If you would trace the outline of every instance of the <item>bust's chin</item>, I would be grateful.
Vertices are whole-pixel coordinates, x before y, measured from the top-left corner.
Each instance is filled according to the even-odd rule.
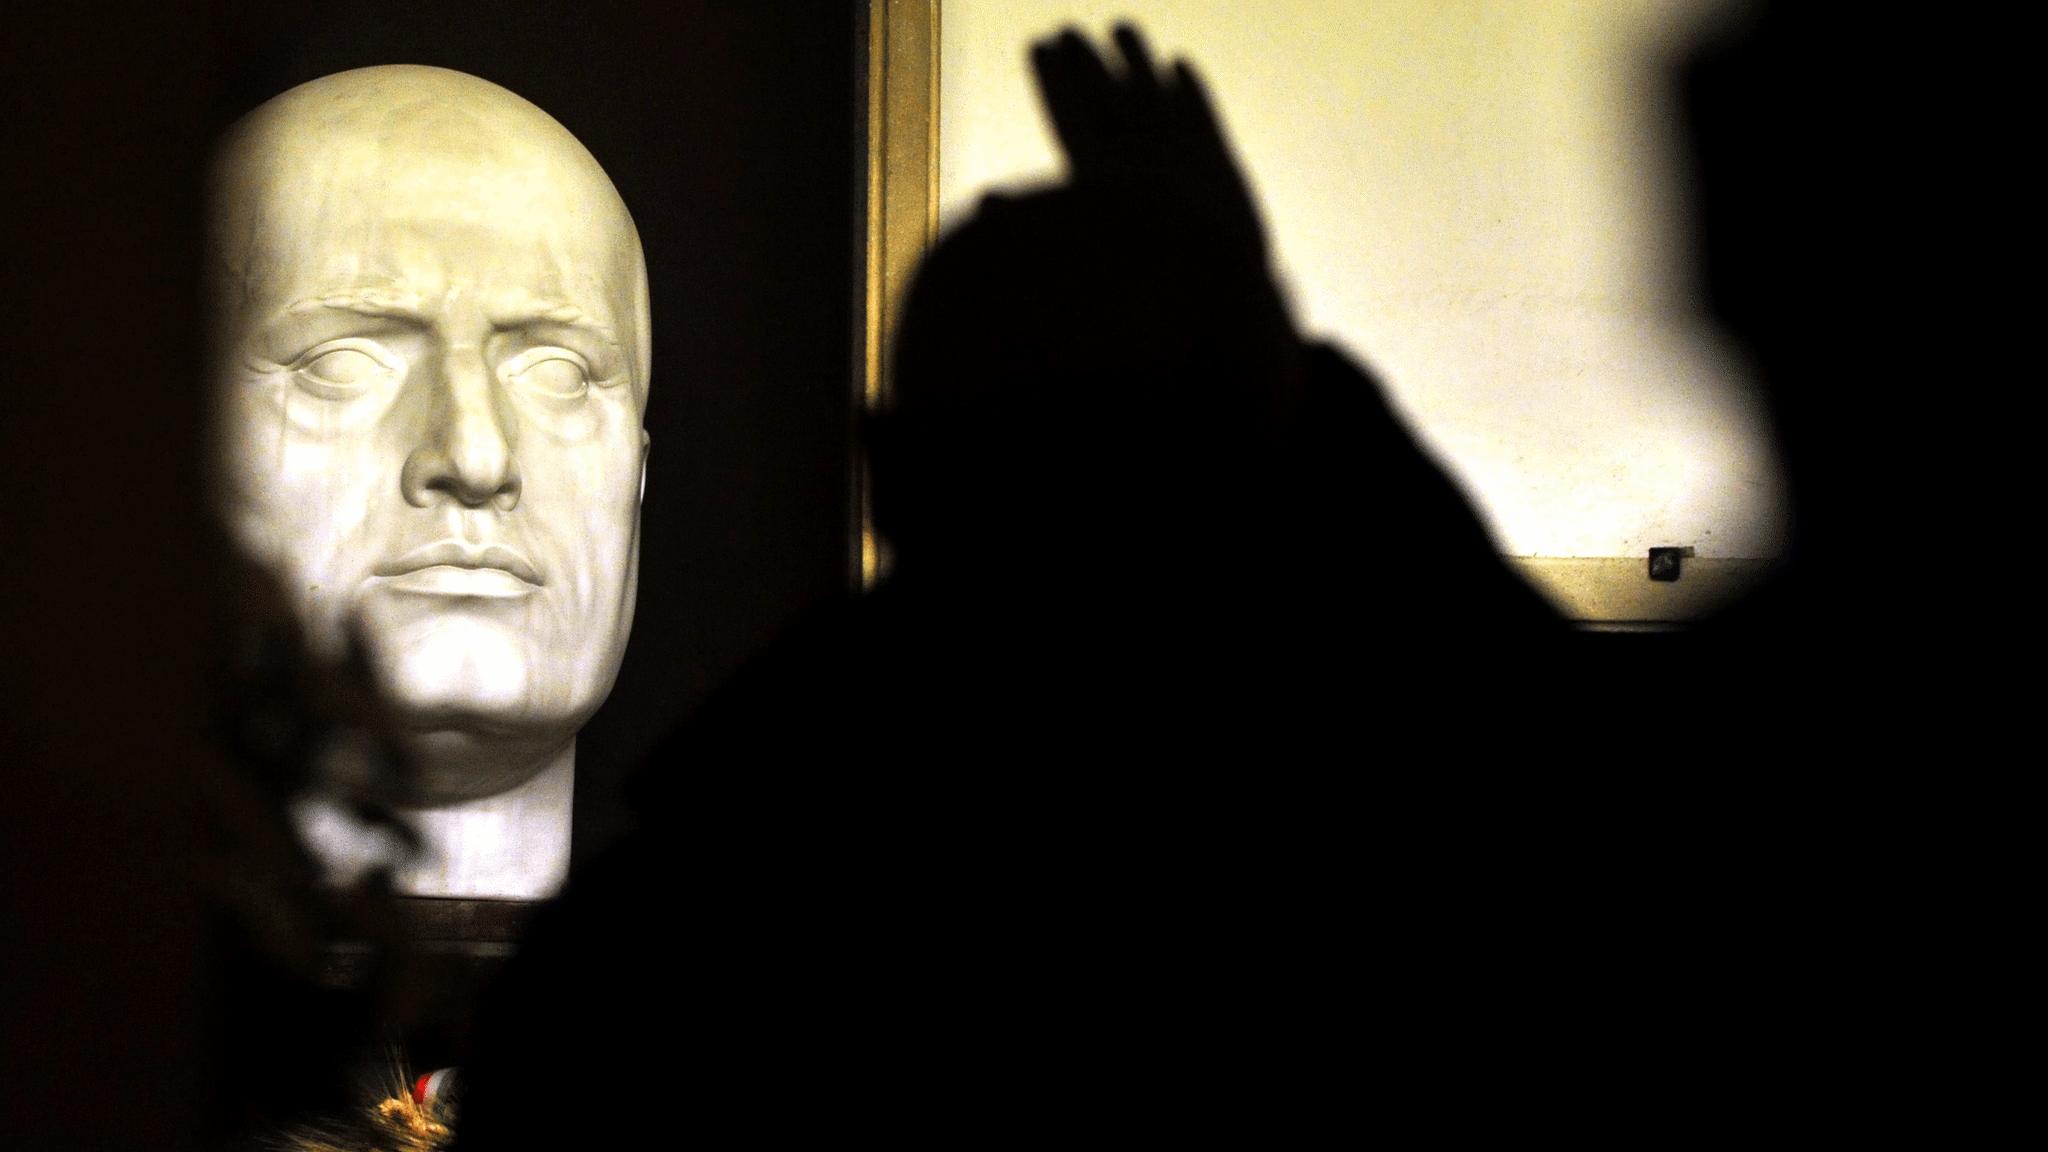
[[[376,631],[380,686],[401,712],[417,720],[408,727],[447,727],[458,730],[479,731],[519,726],[519,715],[542,706],[549,686],[525,637],[510,623],[466,612],[446,611],[394,627],[382,627]]]
[[[470,802],[514,790],[561,761],[560,755],[573,744],[574,731],[552,730],[517,734],[440,726],[407,729],[399,737],[408,761],[403,784],[392,802],[406,808],[430,808]]]
[[[504,623],[460,612],[449,612],[385,634],[379,647],[379,684],[393,713],[409,763],[396,802],[409,807],[431,807],[480,799],[513,790],[546,769],[572,740],[590,710],[574,708],[575,686],[545,672],[551,663]]]

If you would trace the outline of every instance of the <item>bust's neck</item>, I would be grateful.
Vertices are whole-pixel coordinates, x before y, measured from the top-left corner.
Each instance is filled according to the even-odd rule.
[[[574,775],[574,739],[563,746],[539,774],[511,791],[463,803],[406,812],[420,835],[420,852],[394,875],[396,890],[404,895],[454,898],[536,900],[553,896],[562,886],[568,871]]]
[[[554,896],[567,876],[574,778],[574,740],[550,756],[543,771],[511,791],[473,801],[404,813],[419,835],[419,851],[394,869],[395,888],[400,895],[473,899],[536,900]],[[355,884],[368,868],[386,866],[407,856],[389,829],[362,822],[331,794],[314,792],[294,803],[291,817],[327,882],[341,887]]]

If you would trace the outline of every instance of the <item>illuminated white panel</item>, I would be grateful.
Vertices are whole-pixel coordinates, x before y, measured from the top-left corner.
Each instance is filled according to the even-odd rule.
[[[1502,551],[1529,556],[1638,556],[1654,545],[1693,545],[1702,557],[1766,557],[1780,551],[1779,477],[1749,392],[1745,366],[1696,314],[1685,242],[1685,166],[1667,65],[1712,21],[1730,15],[1728,3],[1592,0],[1261,0],[1256,4],[1195,0],[948,0],[942,11],[941,216],[956,223],[986,189],[1054,178],[1059,170],[1025,61],[1028,43],[1072,22],[1100,39],[1115,19],[1138,20],[1163,58],[1185,54],[1207,77],[1263,207],[1301,325],[1341,344],[1382,373],[1399,407],[1485,510]]]

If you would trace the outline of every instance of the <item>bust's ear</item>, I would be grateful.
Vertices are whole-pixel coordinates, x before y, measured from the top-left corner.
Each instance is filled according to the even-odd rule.
[[[648,456],[651,446],[651,433],[643,428],[642,433],[642,454],[639,493],[639,503],[644,504]]]

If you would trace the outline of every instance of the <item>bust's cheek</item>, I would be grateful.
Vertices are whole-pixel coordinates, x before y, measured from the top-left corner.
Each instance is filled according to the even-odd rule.
[[[514,391],[511,396],[519,412],[519,423],[522,433],[520,448],[572,452],[604,441],[608,415],[606,403],[591,393],[572,398],[541,397]]]
[[[400,412],[397,404],[402,382],[395,376],[381,375],[368,381],[359,393],[343,398],[318,396],[297,384],[288,372],[269,406],[285,434],[301,440],[325,443],[338,443],[379,433],[386,425],[425,418],[417,403]]]
[[[266,538],[276,496],[277,468],[285,443],[281,422],[282,402],[278,394],[279,380],[270,376],[244,374],[226,383],[215,411],[214,462],[218,478],[216,496],[219,514],[247,551],[263,546],[255,558],[269,560]]]
[[[392,470],[369,435],[334,435],[331,429],[310,432],[293,409],[301,402],[285,373],[245,376],[222,408],[216,444],[222,521],[248,556],[274,569],[303,597],[329,597],[348,574],[333,570],[346,551],[343,546],[371,515],[379,473]],[[397,490],[396,474],[382,486]]]
[[[543,414],[528,414],[515,453],[527,485],[522,501],[550,509],[540,515],[554,520],[564,515],[551,507],[558,501],[572,505],[569,515],[579,526],[568,539],[583,537],[601,540],[624,531],[632,509],[637,508],[640,492],[643,436],[638,417],[625,390],[593,390],[581,403]]]
[[[602,445],[602,465],[606,474],[604,486],[608,500],[629,501],[637,508],[643,494],[642,485],[647,438],[640,412],[633,399],[630,386],[607,388],[593,414],[592,438]]]
[[[628,584],[638,521],[641,453],[638,427],[613,429],[573,445],[547,440],[522,444],[521,466],[526,482],[520,505],[510,518],[522,521],[530,542],[549,550],[551,599],[564,614],[565,626],[584,647],[602,647],[612,632],[622,595]]]

